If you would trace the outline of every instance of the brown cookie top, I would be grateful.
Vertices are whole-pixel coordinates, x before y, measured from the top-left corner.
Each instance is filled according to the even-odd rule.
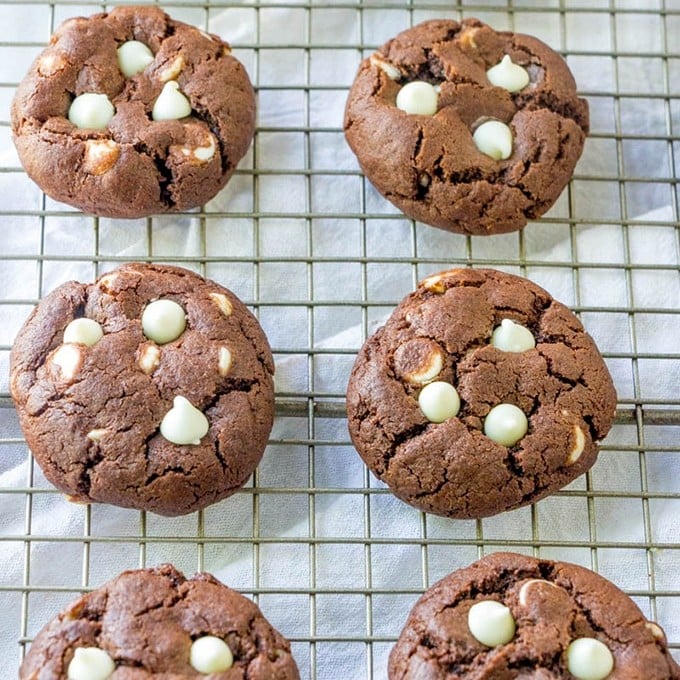
[[[36,58],[17,91],[12,106],[12,130],[20,159],[30,177],[52,198],[101,216],[130,218],[193,208],[209,201],[226,183],[251,143],[255,120],[255,94],[242,64],[231,55],[229,45],[216,36],[172,19],[158,7],[125,7],[88,17],[66,20],[54,33],[47,48]]]
[[[133,263],[112,271],[91,284],[67,282],[41,300],[17,336],[10,357],[11,389],[26,440],[47,479],[77,501],[97,501],[170,515],[189,513],[229,496],[247,481],[263,454],[273,422],[273,361],[268,342],[256,319],[232,292],[194,273],[178,267]]]
[[[204,572],[188,579],[171,565],[165,564],[157,568],[128,571],[71,604],[39,632],[20,668],[19,680],[66,680],[67,676],[76,680],[90,680],[95,677],[95,669],[113,670],[112,680],[144,680],[148,678],[175,680],[207,678],[214,680],[296,680],[300,676],[290,650],[290,644],[264,617],[257,605]],[[226,660],[211,671],[205,670],[213,656]]]
[[[582,679],[670,680],[680,678],[680,669],[670,655],[663,630],[657,624],[647,621],[635,603],[612,583],[590,570],[570,563],[542,560],[511,553],[495,553],[449,575],[432,586],[416,603],[390,656],[388,677],[392,680],[406,679],[431,680],[463,678],[470,680],[486,678]]]
[[[516,33],[496,31],[476,19],[426,21],[399,34],[362,62],[348,97],[344,125],[346,138],[366,175],[381,194],[414,219],[455,232],[484,235],[515,231],[548,210],[568,183],[583,146],[589,123],[587,102],[577,97],[574,79],[562,58],[537,38]],[[483,124],[494,120],[495,136],[501,123],[507,148],[499,159],[479,149],[474,140]],[[422,93],[407,97],[405,111],[397,106],[399,97],[418,80]],[[502,69],[489,77],[488,71],[507,58]],[[427,113],[407,113],[415,104],[416,109]]]
[[[597,459],[598,443],[611,428],[617,399],[609,372],[595,345],[576,317],[544,290],[528,280],[494,270],[457,269],[430,276],[399,304],[385,325],[369,338],[357,356],[349,382],[346,400],[351,440],[370,469],[401,499],[422,510],[456,518],[479,518],[531,503],[559,489],[589,469]]]

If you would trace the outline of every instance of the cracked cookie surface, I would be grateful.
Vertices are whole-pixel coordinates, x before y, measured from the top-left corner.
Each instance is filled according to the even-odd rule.
[[[187,514],[229,496],[245,483],[261,459],[274,420],[273,360],[267,339],[255,318],[232,292],[188,270],[172,266],[131,263],[105,274],[92,284],[67,282],[43,298],[19,332],[10,355],[11,390],[27,443],[46,477],[75,501],[102,502],[169,515]],[[146,312],[158,298],[185,314],[184,325],[158,339],[158,319],[147,322]],[[100,328],[97,341],[87,345],[88,337],[71,339],[74,319]],[[161,313],[161,329],[172,327]]]
[[[218,37],[173,19],[157,7],[119,7],[108,13],[66,20],[54,33],[47,48],[35,60],[18,89],[12,104],[12,134],[22,163],[30,177],[52,198],[100,216],[131,218],[190,209],[204,204],[223,188],[250,145],[254,133],[255,113],[254,91],[242,64],[230,54],[230,46]],[[116,113],[102,129],[79,128],[68,119],[73,100],[86,93],[106,96]],[[182,95],[190,103],[190,112],[176,110],[174,119],[153,120],[154,105],[167,84],[176,83]],[[117,49],[134,41],[149,49],[150,60],[141,72],[128,76],[123,75]]]
[[[576,317],[544,290],[526,279],[493,270],[457,269],[427,277],[397,307],[383,327],[367,340],[357,356],[347,388],[347,409],[350,434],[355,447],[372,472],[390,487],[395,496],[424,511],[456,518],[479,518],[529,504],[559,489],[589,469],[597,459],[598,443],[611,428],[616,408],[616,395],[609,372],[593,341]],[[487,436],[489,413],[501,403],[526,416],[526,433],[507,446]],[[427,417],[420,403],[425,388],[440,383],[452,385],[459,395],[460,407],[437,422]],[[536,346],[520,351],[505,351],[491,343],[494,330],[502,326],[504,321],[520,325],[532,334]]]
[[[441,20],[426,21],[397,35],[361,64],[347,100],[344,124],[346,138],[363,170],[378,191],[411,218],[454,232],[483,235],[514,231],[549,210],[568,182],[582,150],[589,124],[587,101],[577,98],[574,78],[562,58],[538,39],[522,34],[495,31],[475,18],[461,21]],[[512,137],[512,154],[500,161],[478,150],[472,135],[479,125],[492,119],[508,126]],[[405,85],[420,80],[438,87],[436,111],[433,115],[411,114],[397,107],[397,96]],[[492,85],[486,71],[500,63],[505,55],[527,72],[529,84],[516,92]]]
[[[511,553],[495,553],[447,576],[429,588],[412,609],[400,636],[390,656],[388,677],[392,680],[442,680],[496,678],[531,678],[543,680],[573,679],[577,677],[569,671],[568,648],[575,639],[594,638],[605,645],[613,658],[613,671],[604,677],[631,680],[678,680],[680,669],[670,655],[663,630],[655,623],[647,621],[635,603],[612,583],[590,570],[570,563],[542,560]],[[511,640],[493,648],[476,640],[468,625],[470,609],[477,603],[489,600],[500,603],[509,609],[516,627]]]
[[[111,680],[144,680],[148,678],[162,678],[168,680],[195,680],[208,677],[215,680],[296,680],[300,676],[290,650],[290,644],[264,617],[257,605],[208,574],[200,573],[188,579],[171,565],[162,565],[156,568],[128,571],[71,604],[38,633],[20,669],[19,680],[66,680],[69,666],[77,648],[97,648],[107,653],[115,667]],[[206,675],[194,669],[191,663],[192,643],[205,636],[214,636],[227,643],[233,657],[230,669]]]

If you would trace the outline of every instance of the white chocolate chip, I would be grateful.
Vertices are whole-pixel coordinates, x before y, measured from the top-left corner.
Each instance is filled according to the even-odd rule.
[[[523,584],[519,592],[518,598],[520,606],[526,606],[528,601],[528,596],[529,590],[541,586],[548,586],[554,588],[560,588],[557,585],[549,581],[542,579],[530,579]]]
[[[161,435],[170,442],[180,445],[198,445],[209,429],[209,423],[205,415],[195,407],[183,396],[176,396],[173,401],[173,406],[165,415],[160,426]]]
[[[397,81],[401,79],[401,71],[394,65],[384,60],[375,54],[370,57],[371,65],[380,69],[392,80]]]
[[[159,73],[159,80],[164,83],[170,81],[175,80],[181,72],[185,64],[185,61],[182,55],[180,54],[167,66]]]
[[[420,282],[420,286],[424,287],[426,289],[436,293],[444,293],[446,289],[444,284],[445,276],[437,274],[426,278]]]
[[[158,344],[165,344],[174,340],[181,336],[186,327],[186,315],[183,308],[177,303],[168,299],[160,299],[149,303],[144,310],[141,318],[142,328],[145,336]]]
[[[105,680],[111,676],[115,669],[114,661],[106,651],[95,647],[80,647],[75,649],[73,658],[69,664],[67,672],[67,676],[68,680]]]
[[[516,627],[515,622],[510,609],[499,602],[491,600],[485,600],[475,603],[470,609],[468,615],[468,626],[473,636],[482,644],[488,647],[494,647],[508,643],[514,638]]]
[[[221,293],[210,293],[209,295],[225,316],[230,316],[233,310],[232,304],[226,295]]]
[[[494,329],[491,340],[491,344],[500,350],[513,353],[518,353],[527,351],[535,347],[535,340],[533,335],[527,328],[508,319],[503,319],[500,325]]]
[[[86,140],[85,145],[85,153],[83,165],[83,169],[86,173],[94,175],[102,175],[109,171],[115,164],[120,156],[121,151],[119,146],[114,140]]]
[[[431,116],[436,113],[438,106],[438,93],[434,86],[427,82],[423,81],[413,81],[404,85],[397,94],[396,101],[396,107],[409,114]]]
[[[454,386],[441,380],[427,384],[421,391],[418,398],[419,407],[425,416],[430,422],[439,423],[456,416],[460,409],[460,398]]]
[[[504,160],[510,157],[512,153],[512,133],[509,127],[503,122],[496,120],[488,120],[477,127],[473,134],[473,140],[478,150],[482,153],[496,160]]]
[[[214,157],[216,149],[215,141],[212,135],[210,135],[207,146],[196,147],[193,151],[193,156],[198,160],[204,162],[210,161]]]
[[[644,626],[651,632],[652,636],[656,639],[663,640],[665,639],[665,635],[663,631],[660,626],[653,622],[647,621]]]
[[[530,80],[528,72],[521,66],[514,63],[509,55],[505,55],[502,59],[501,62],[487,70],[487,77],[492,85],[503,88],[512,93],[517,92],[521,90],[528,85]]]
[[[425,362],[416,370],[402,376],[408,381],[413,384],[425,384],[430,382],[439,375],[443,367],[443,353],[439,350],[435,348],[428,356]]]
[[[195,640],[191,645],[190,656],[190,662],[192,667],[200,673],[207,674],[224,672],[233,666],[233,655],[228,645],[221,639],[214,636],[205,636]]]
[[[58,53],[49,53],[41,57],[38,62],[38,72],[41,76],[48,77],[57,73],[66,66],[66,61],[62,55]]]
[[[63,343],[69,343],[82,344],[88,346],[94,346],[103,336],[103,330],[100,324],[92,319],[82,317],[73,320],[64,328]]]
[[[583,431],[578,425],[574,425],[574,444],[567,457],[565,464],[568,466],[573,465],[580,457],[584,449],[586,440]]]
[[[75,98],[71,104],[68,114],[68,118],[70,122],[80,129],[91,129],[102,130],[106,128],[108,124],[115,114],[115,110],[113,105],[105,94],[89,93],[83,93]]]
[[[148,375],[154,372],[160,363],[161,351],[157,345],[149,343],[146,343],[139,348],[138,364],[143,372]]]
[[[82,354],[79,346],[72,344],[64,344],[56,350],[52,357],[52,363],[60,369],[62,377],[68,381],[72,380],[80,368],[82,361]]]
[[[572,641],[567,650],[567,665],[569,673],[579,680],[603,680],[612,672],[614,665],[614,659],[612,653],[606,645],[595,638],[583,637]]]
[[[231,368],[232,364],[232,355],[230,351],[227,347],[220,347],[219,351],[218,360],[218,369],[221,376],[226,376],[229,372]]]
[[[154,55],[147,45],[137,40],[131,40],[122,44],[117,50],[117,55],[119,67],[122,73],[128,78],[140,73],[150,64],[154,61]]]
[[[99,429],[94,429],[87,433],[86,437],[94,441],[100,441],[106,434],[110,433],[110,430],[106,428],[97,428]]]
[[[511,447],[524,436],[528,429],[528,422],[526,416],[517,406],[510,404],[502,403],[492,408],[486,417],[484,423],[484,434],[491,439],[504,446]]]
[[[177,81],[169,81],[164,86],[159,96],[154,103],[152,111],[152,117],[154,121],[178,120],[190,115],[191,111],[191,105],[187,97],[180,90]]]

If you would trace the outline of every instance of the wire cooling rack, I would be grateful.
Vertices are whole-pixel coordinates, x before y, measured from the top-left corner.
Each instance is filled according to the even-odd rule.
[[[303,678],[385,678],[386,657],[415,598],[436,579],[488,552],[504,549],[579,562],[614,580],[666,629],[674,654],[680,657],[680,361],[680,230],[677,223],[680,162],[680,1],[652,0],[421,2],[176,2],[163,5],[172,15],[224,36],[247,67],[259,95],[259,122],[252,149],[225,191],[201,212],[129,222],[95,219],[48,200],[23,174],[10,141],[9,104],[18,81],[61,19],[107,8],[88,2],[25,3],[0,0],[0,88],[0,654],[11,676],[36,632],[69,601],[125,569],[171,561],[186,572],[207,569],[257,601],[269,619],[291,639]],[[21,436],[8,388],[8,357],[13,338],[38,298],[61,282],[74,278],[86,281],[127,260],[166,261],[190,267],[233,289],[257,314],[271,340],[277,362],[277,418],[267,454],[250,484],[232,498],[192,516],[171,520],[111,507],[71,505],[44,480]],[[418,279],[450,266],[490,266],[526,275],[573,308],[597,341],[614,376],[619,396],[617,420],[594,469],[564,490],[534,506],[480,521],[457,522],[423,515],[397,501],[368,474],[350,444],[344,419],[344,386],[358,347]],[[342,139],[341,120],[346,93],[360,59],[404,27],[437,16],[477,16],[495,26],[535,34],[565,55],[591,108],[592,133],[571,184],[550,213],[520,233],[483,239],[451,235],[407,220],[379,197],[362,175]]]

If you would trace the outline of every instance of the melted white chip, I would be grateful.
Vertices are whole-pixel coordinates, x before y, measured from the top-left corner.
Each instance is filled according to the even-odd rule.
[[[614,665],[614,658],[607,646],[595,638],[584,637],[572,641],[567,650],[567,665],[570,673],[579,680],[603,680],[612,672]]]
[[[193,150],[193,154],[196,159],[200,161],[205,162],[210,160],[215,156],[216,147],[214,139],[211,135],[206,146],[197,147]]]
[[[418,368],[404,376],[407,381],[414,384],[424,384],[428,383],[438,376],[443,367],[443,356],[441,351],[437,350],[433,350],[425,359],[423,363]]]
[[[418,402],[421,410],[427,419],[431,422],[440,423],[457,415],[460,408],[460,398],[454,386],[449,383],[441,381],[435,381],[425,386],[421,391],[418,398]]]
[[[489,647],[494,647],[505,644],[514,638],[516,626],[510,609],[499,602],[490,600],[475,603],[470,609],[468,615],[468,626],[473,636],[482,644]]]
[[[164,86],[159,96],[154,103],[152,111],[152,117],[154,121],[177,120],[190,115],[191,111],[191,105],[187,97],[180,90],[177,81],[168,81]]]
[[[512,153],[512,133],[509,127],[501,121],[494,120],[490,120],[483,123],[476,128],[473,134],[473,140],[478,150],[482,153],[496,160],[504,160],[510,157]]]
[[[370,58],[370,64],[380,69],[392,80],[396,81],[401,78],[401,72],[397,67],[374,54]]]
[[[578,461],[585,447],[586,438],[580,426],[574,425],[574,444],[567,457],[566,465],[571,465]]]
[[[68,667],[67,672],[68,680],[107,680],[113,673],[115,669],[114,661],[106,651],[95,647],[80,647],[75,649],[73,657]]]
[[[105,291],[109,291],[113,290],[115,284],[119,277],[118,273],[112,272],[104,275],[98,279],[97,284]]]
[[[232,364],[232,355],[230,351],[227,347],[219,347],[218,364],[218,369],[221,376],[226,376],[229,372],[231,368]]]
[[[154,60],[154,56],[149,47],[140,41],[131,40],[122,44],[117,50],[117,57],[120,70],[127,77],[131,77],[143,71]]]
[[[50,76],[65,68],[67,64],[63,56],[60,54],[51,53],[53,54],[46,54],[39,59],[38,64],[38,71],[41,76]]]
[[[524,436],[528,429],[528,422],[526,416],[517,406],[510,404],[499,404],[490,410],[484,422],[484,434],[491,439],[504,446],[512,446]]]
[[[397,94],[396,101],[396,106],[407,113],[417,115],[434,115],[438,107],[438,93],[434,86],[427,82],[423,81],[414,81],[404,85]]]
[[[87,173],[95,175],[102,175],[109,171],[115,164],[120,156],[121,150],[119,145],[114,140],[86,140],[85,145],[85,150],[83,162],[83,170]]]
[[[551,582],[543,579],[530,579],[523,584],[519,592],[518,598],[520,606],[526,606],[528,602],[529,592],[533,589],[546,586],[554,588],[558,588],[560,587]]]
[[[184,396],[176,396],[173,401],[173,406],[165,415],[160,426],[161,435],[170,442],[180,445],[199,445],[202,437],[206,435],[209,429],[209,423],[205,415],[195,407]]]
[[[197,671],[205,674],[224,672],[233,666],[233,655],[228,645],[221,639],[214,636],[205,636],[195,640],[192,644],[190,652],[190,662],[193,668]]]
[[[161,349],[154,344],[149,343],[142,346],[139,351],[138,363],[142,371],[147,374],[153,373],[160,363],[161,355]]]
[[[524,352],[535,347],[535,340],[532,333],[528,329],[521,325],[516,323],[509,319],[503,319],[500,325],[494,329],[491,340],[491,344],[502,351],[516,353]]]
[[[492,85],[503,88],[512,93],[517,92],[521,90],[528,85],[530,80],[528,72],[521,66],[513,62],[508,54],[502,58],[501,62],[487,70],[487,76]]]
[[[662,629],[656,623],[649,621],[645,622],[645,626],[651,633],[654,638],[661,640],[665,640],[665,635]]]
[[[91,319],[82,317],[75,319],[68,324],[64,331],[63,342],[67,343],[82,344],[88,346],[95,345],[103,336],[103,329],[99,323]]]
[[[211,292],[209,295],[218,307],[223,314],[228,317],[232,314],[233,309],[232,305],[230,301],[226,295],[222,293],[215,293]]]
[[[107,428],[98,428],[90,431],[86,435],[90,440],[95,441],[99,441],[111,431]]]
[[[178,338],[184,331],[186,327],[186,315],[183,308],[176,302],[166,299],[160,299],[149,303],[143,311],[141,321],[144,335],[158,344],[165,344]]]
[[[443,293],[446,289],[445,283],[446,276],[440,274],[436,274],[422,280],[419,285],[426,289],[439,294]]]
[[[182,55],[178,55],[173,61],[160,72],[159,76],[160,82],[166,82],[177,79],[185,64],[184,59]]]
[[[71,380],[79,370],[82,362],[81,350],[77,345],[71,344],[64,344],[56,350],[52,357],[52,362],[60,369],[62,376],[65,380]]]
[[[115,114],[115,110],[113,105],[105,94],[89,93],[83,93],[75,98],[71,104],[68,114],[68,118],[70,122],[80,129],[92,129],[101,130],[106,128],[108,124]]]

